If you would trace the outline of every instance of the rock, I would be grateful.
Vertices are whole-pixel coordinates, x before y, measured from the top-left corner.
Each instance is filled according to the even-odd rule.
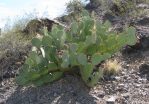
[[[149,84],[145,84],[144,86],[145,88],[149,88]]]
[[[128,88],[128,85],[126,84],[120,83],[122,84],[118,84],[116,88],[116,91],[123,92],[127,92]]]
[[[82,103],[76,102],[76,104],[80,104]]]
[[[122,78],[117,76],[114,78],[118,81]]]
[[[26,34],[34,34],[39,33],[40,34],[45,27],[46,27],[48,31],[51,31],[53,25],[55,24],[60,25],[66,27],[64,25],[56,21],[48,19],[49,18],[45,18],[41,19],[34,19],[29,21],[26,26],[25,29],[24,28],[22,32]]]
[[[138,81],[142,83],[146,83],[147,81],[147,79],[145,78],[139,78]]]
[[[142,86],[139,84],[134,85],[138,88]]]
[[[139,25],[149,25],[149,17],[145,17],[143,18],[139,20],[138,20],[136,24]]]
[[[146,74],[149,74],[149,65],[145,64],[143,64],[139,67],[139,70],[140,74],[144,74],[142,75]]]
[[[122,83],[117,85],[120,87],[122,87],[126,86]]]
[[[149,9],[149,5],[145,4],[140,4],[136,6],[138,7],[136,8],[143,9]]]
[[[98,97],[103,98],[105,96],[105,92],[104,91],[100,91],[99,93],[98,91]]]
[[[14,63],[17,65],[21,65],[23,63],[19,62]]]
[[[127,73],[125,72],[121,72],[122,75],[125,75]]]
[[[123,97],[126,99],[128,99],[130,95],[129,93],[123,93],[122,96]]]
[[[113,75],[111,75],[110,78],[111,80],[115,80],[115,76]]]
[[[116,100],[116,96],[111,96],[110,98],[106,100],[106,103],[109,104],[114,104]]]
[[[54,97],[55,97],[59,94],[56,93],[54,93]]]

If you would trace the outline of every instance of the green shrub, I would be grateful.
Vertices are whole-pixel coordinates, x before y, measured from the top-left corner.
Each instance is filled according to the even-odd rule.
[[[68,15],[65,15],[59,18],[60,21],[67,23],[67,25],[72,23],[70,22],[73,21],[75,19],[76,21],[79,17],[80,19],[80,16],[85,7],[85,3],[84,5],[80,0],[74,0],[70,1],[67,5],[67,11]]]
[[[80,13],[82,13],[80,12],[84,9],[85,5],[79,0],[72,0],[74,1],[70,1],[67,5],[67,12],[72,13],[70,12]]]
[[[51,32],[49,33],[45,32],[45,36],[41,39],[35,38],[32,40],[32,44],[37,50],[30,53],[19,75],[16,79],[17,83],[21,85],[25,85],[32,84],[38,86],[42,85],[46,83],[50,83],[61,78],[65,72],[75,72],[75,70],[79,70],[79,73],[81,77],[86,84],[87,86],[92,87],[96,84],[102,76],[102,69],[97,68],[97,65],[109,58],[116,52],[117,52],[123,47],[127,45],[133,45],[136,43],[137,39],[135,35],[135,29],[132,27],[128,28],[127,27],[123,33],[110,32],[109,29],[111,25],[108,21],[103,24],[98,21],[95,19],[93,13],[91,16],[87,13],[89,12],[84,11],[81,18],[77,21],[74,20],[71,25],[70,29],[66,31],[63,27],[59,26],[55,26],[53,27]]]

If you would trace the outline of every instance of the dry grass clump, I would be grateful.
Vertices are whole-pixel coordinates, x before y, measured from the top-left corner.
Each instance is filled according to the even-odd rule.
[[[8,76],[8,78],[11,73],[15,73],[15,69],[16,70],[20,67],[21,67],[25,60],[25,58],[28,54],[31,49],[31,39],[36,35],[30,34],[27,35],[23,33],[23,31],[25,28],[28,22],[30,22],[30,20],[35,19],[37,17],[35,12],[33,10],[33,12],[28,14],[28,13],[23,15],[22,17],[16,17],[15,21],[12,23],[8,20],[7,24],[6,25],[3,29],[2,35],[0,37],[0,77],[3,76],[5,76],[7,74]]]
[[[28,37],[24,37],[21,33],[17,32],[19,33],[15,32],[9,32],[4,34],[2,35],[4,36],[0,37],[0,56],[3,52],[4,53],[8,50],[13,50],[17,49],[20,50],[25,47],[25,46],[29,44],[30,40]]]
[[[111,60],[107,60],[104,64],[104,73],[109,75],[113,74],[111,75],[116,74],[122,69],[120,68],[122,68],[120,63],[115,59],[114,60],[110,59]]]

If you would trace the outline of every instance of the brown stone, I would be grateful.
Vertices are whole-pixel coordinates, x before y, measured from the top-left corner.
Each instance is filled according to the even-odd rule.
[[[34,19],[28,22],[25,28],[25,30],[24,28],[22,32],[26,34],[33,34],[33,35],[37,33],[39,33],[40,34],[44,28],[45,26],[49,32],[50,31],[51,31],[53,25],[55,24],[62,25],[60,23],[53,20],[51,20],[47,18],[42,18],[44,19]]]

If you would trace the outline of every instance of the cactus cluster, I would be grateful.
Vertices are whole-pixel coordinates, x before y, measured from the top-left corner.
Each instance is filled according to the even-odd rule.
[[[108,21],[103,24],[97,20],[95,19],[94,15],[89,15],[86,11],[82,13],[82,17],[75,21],[75,20],[71,23],[70,29],[66,30],[61,26],[54,25],[52,29],[49,33],[46,30],[42,39],[40,39],[36,38],[32,39],[32,44],[37,50],[31,52],[26,60],[26,61],[16,80],[20,85],[24,85],[33,84],[37,86],[40,86],[46,83],[50,83],[61,78],[65,72],[77,70],[79,70],[79,74],[84,82],[85,82],[87,86],[92,87],[97,84],[99,80],[103,75],[102,69],[98,69],[97,65],[109,58],[116,52],[117,52],[123,47],[127,45],[133,45],[136,43],[137,39],[135,35],[135,29],[132,27],[127,28],[124,32],[120,33],[112,32],[108,30],[111,26],[111,25]]]

